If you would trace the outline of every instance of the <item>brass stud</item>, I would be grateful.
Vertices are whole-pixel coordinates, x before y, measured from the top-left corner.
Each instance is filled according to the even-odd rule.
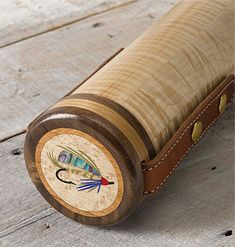
[[[224,113],[225,109],[226,111],[227,101],[227,95],[224,93],[223,93],[220,98],[219,108],[219,112],[220,114]]]
[[[192,130],[191,138],[194,142],[198,141],[202,133],[203,127],[203,126],[201,121],[198,121],[194,123],[193,132]]]

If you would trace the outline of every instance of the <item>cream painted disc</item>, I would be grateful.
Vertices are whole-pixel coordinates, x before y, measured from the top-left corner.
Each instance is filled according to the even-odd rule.
[[[123,196],[123,180],[121,172],[117,163],[109,151],[99,142],[91,136],[81,131],[67,128],[59,128],[48,132],[41,138],[36,148],[35,159],[37,171],[44,186],[55,199],[64,206],[74,212],[85,216],[98,217],[106,215],[112,212],[117,208],[121,201]]]

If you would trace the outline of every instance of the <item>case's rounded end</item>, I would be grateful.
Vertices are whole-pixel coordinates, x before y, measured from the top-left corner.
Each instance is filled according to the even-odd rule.
[[[97,115],[91,114],[86,111],[73,108],[65,108],[63,109],[53,109],[48,111],[33,122],[28,129],[25,144],[25,158],[29,174],[34,184],[46,200],[61,213],[79,222],[92,225],[111,225],[119,222],[129,215],[132,210],[139,204],[143,196],[143,175],[141,170],[141,166],[136,166],[140,161],[137,155],[132,147],[122,134],[113,126],[107,123]]]

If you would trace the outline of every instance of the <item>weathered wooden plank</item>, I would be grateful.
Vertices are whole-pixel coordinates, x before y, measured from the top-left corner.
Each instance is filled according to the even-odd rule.
[[[5,179],[0,180],[1,194],[0,192],[1,197],[0,212],[1,212],[0,219],[0,233],[5,229],[10,229],[15,227],[16,223],[20,226],[21,224],[25,224],[32,219],[34,219],[34,215],[40,214],[51,213],[47,210],[51,207],[47,203],[42,201],[40,196],[35,188],[31,186],[31,182],[29,177],[28,177],[26,168],[24,164],[23,153],[23,135],[14,138],[10,141],[1,144],[1,154],[0,156],[1,160],[0,165],[5,168],[0,170],[0,176]]]
[[[124,222],[117,226],[108,228],[84,226],[66,218],[53,210],[39,195],[30,181],[25,168],[22,154],[18,155],[11,155],[12,151],[23,147],[24,134],[0,144],[1,170],[0,193],[1,197],[0,204],[1,219],[0,224],[0,246],[107,246],[134,246],[169,246],[218,247],[223,246],[232,247],[234,242],[234,236],[226,237],[221,234],[230,229],[234,229],[233,200],[234,153],[233,144],[235,140],[233,123],[234,117],[234,108],[230,106],[228,110],[223,116],[191,152],[157,195],[146,201],[142,205],[135,213]]]
[[[111,246],[180,246],[195,246],[206,247],[233,246],[234,237],[225,237],[222,233],[229,229],[234,230],[233,200],[234,154],[234,108],[230,109],[203,140],[195,148],[162,189],[157,196],[144,203],[133,216],[119,226],[112,228],[97,228],[83,226],[64,217],[51,208],[41,197],[32,184],[27,175],[22,155],[12,155],[11,152],[15,149],[23,147],[24,135],[19,136],[0,144],[1,171],[0,192],[0,246]],[[150,1],[143,1],[145,5],[141,7],[138,2],[131,7],[139,6],[135,11],[124,6],[119,13],[116,9],[110,13],[102,14],[101,18],[94,17],[80,23],[84,28],[76,28],[72,24],[69,30],[64,29],[37,37],[35,45],[29,40],[7,48],[0,50],[0,56],[5,63],[0,65],[0,108],[1,118],[0,122],[1,136],[5,136],[21,129],[27,122],[60,97],[79,80],[84,77],[103,60],[113,53],[118,48],[127,44],[146,28],[153,21],[152,17],[156,14],[156,20],[158,15],[158,10],[150,6]],[[117,21],[114,13],[118,13],[120,19],[124,18],[124,9],[130,13],[130,17],[119,21],[120,25],[128,25],[128,28],[110,29],[119,26],[111,23],[111,19]],[[96,28],[91,28],[92,24],[101,22],[106,24]],[[45,91],[49,86],[53,93]],[[84,38],[83,45],[77,42]],[[52,33],[57,33],[53,39]],[[93,40],[86,40],[89,36]],[[97,44],[94,39],[100,40]],[[88,36],[87,32],[93,33]]]
[[[38,1],[34,0],[4,0],[0,2],[0,47],[2,47],[23,39],[48,31],[73,22],[81,20],[88,17],[108,10],[114,8],[132,1],[133,0],[95,0],[97,1],[89,0],[62,0],[58,1],[54,0],[49,1],[45,0]]]
[[[177,0],[166,1],[142,0],[131,4],[118,8],[104,14],[92,17],[83,21],[21,42],[11,46],[0,49],[0,60],[5,62],[0,64],[0,111],[1,115],[0,128],[0,139],[20,131],[26,127],[30,121],[67,92],[85,77],[101,63],[115,52],[121,47],[125,47],[148,27],[170,9]]]

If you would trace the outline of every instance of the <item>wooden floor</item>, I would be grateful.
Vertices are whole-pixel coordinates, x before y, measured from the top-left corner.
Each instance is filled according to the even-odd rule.
[[[0,165],[0,247],[65,246],[113,246],[149,246],[172,247],[182,246],[219,247],[231,247],[235,245],[234,234],[229,237],[229,230],[235,230],[234,167],[235,160],[234,145],[235,141],[234,122],[234,106],[230,106],[226,113],[209,131],[204,138],[190,153],[165,185],[156,196],[144,202],[132,216],[118,226],[110,227],[93,227],[85,226],[68,219],[50,207],[36,190],[28,177],[23,158],[24,132],[30,121],[76,85],[101,63],[121,47],[125,47],[155,21],[156,21],[175,4],[178,0],[61,0],[59,6],[56,0],[1,0],[0,5]]]

